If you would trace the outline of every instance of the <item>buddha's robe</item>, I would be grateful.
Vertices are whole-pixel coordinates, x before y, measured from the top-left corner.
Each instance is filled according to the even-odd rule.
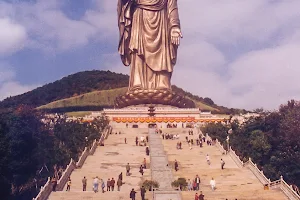
[[[170,81],[174,66],[176,64],[177,56],[177,46],[171,43],[170,32],[173,27],[181,28],[178,13],[177,0],[119,0],[118,5],[118,22],[120,33],[120,38],[118,50],[121,56],[122,61],[125,66],[130,66],[130,73],[129,90],[142,89],[170,89],[171,85]]]

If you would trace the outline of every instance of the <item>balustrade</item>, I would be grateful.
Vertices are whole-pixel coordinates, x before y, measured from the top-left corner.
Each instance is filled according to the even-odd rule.
[[[77,163],[76,164],[72,158],[67,166],[59,180],[58,179],[56,190],[58,191],[62,191],[67,181],[74,169],[82,167],[88,155],[93,155],[96,149],[98,144],[103,142],[108,136],[112,131],[112,127],[109,126],[108,128],[104,129],[104,130],[99,140],[100,141],[94,141],[92,146],[90,150],[86,147],[85,148]],[[44,186],[42,186],[39,193],[33,200],[46,200],[52,191],[51,177],[48,177],[48,180]]]
[[[258,168],[256,163],[253,163],[252,159],[250,157],[248,161],[244,163],[230,146],[229,150],[229,154],[234,161],[241,167],[248,167],[250,170],[258,179],[263,185],[268,185],[270,189],[274,188],[278,188],[279,187],[286,196],[291,200],[300,200],[300,195],[298,195],[296,191],[293,190],[292,185],[288,185],[284,180],[282,176],[281,176],[279,180],[273,181],[273,182],[264,175],[263,171]],[[216,145],[222,153],[225,151],[223,147],[220,142],[216,139]],[[211,139],[211,137],[207,135],[207,139]]]

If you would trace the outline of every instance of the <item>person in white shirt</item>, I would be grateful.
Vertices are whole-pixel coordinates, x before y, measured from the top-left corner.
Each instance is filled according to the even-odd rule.
[[[93,189],[95,193],[98,192],[99,181],[98,176],[96,176],[93,181]]]
[[[213,191],[214,191],[216,186],[216,183],[213,177],[210,181],[210,184]]]

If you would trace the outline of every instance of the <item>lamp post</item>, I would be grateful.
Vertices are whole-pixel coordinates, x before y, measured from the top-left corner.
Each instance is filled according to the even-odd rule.
[[[234,130],[230,129],[229,128],[228,133],[226,141],[227,141],[227,145],[228,151],[227,149],[228,153],[230,151],[230,147],[229,143],[230,137],[229,139],[230,133],[231,135],[233,131]]]
[[[227,152],[229,152],[229,135],[228,135],[226,140],[227,142]]]
[[[85,145],[87,148],[88,144],[88,137],[85,137]]]

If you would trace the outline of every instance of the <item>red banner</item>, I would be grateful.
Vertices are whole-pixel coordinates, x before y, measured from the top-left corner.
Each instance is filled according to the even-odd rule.
[[[161,122],[168,123],[177,123],[181,122],[185,123],[200,122],[219,122],[226,121],[226,119],[195,119],[195,117],[113,117],[112,120],[118,123],[145,123],[163,123]]]
[[[137,122],[145,123],[143,122],[150,123],[154,123],[158,122],[159,123],[163,122],[168,123],[168,122],[172,123],[177,122],[196,122],[195,118],[193,117],[113,117],[113,121],[120,123],[139,123]]]

